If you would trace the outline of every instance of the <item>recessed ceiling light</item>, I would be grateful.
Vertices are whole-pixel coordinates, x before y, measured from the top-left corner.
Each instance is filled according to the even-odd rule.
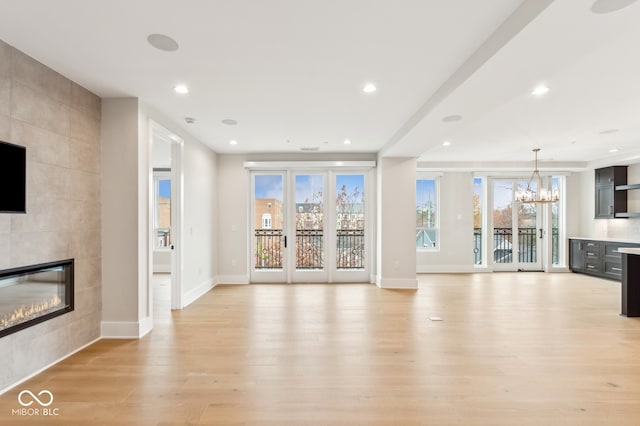
[[[174,90],[175,92],[181,94],[185,94],[189,93],[189,90],[187,86],[182,84],[174,86]]]
[[[186,117],[184,118],[186,122],[186,123],[191,124],[195,123],[195,118],[191,117]]]
[[[604,135],[611,134],[615,133],[619,131],[619,129],[611,128],[613,129],[609,129],[601,131],[600,134]]]
[[[591,7],[591,12],[598,14],[605,14],[615,12],[624,8],[636,2],[636,0],[596,0]]]
[[[350,145],[351,144],[351,140],[347,139],[345,139],[343,143],[346,145]]]
[[[376,91],[377,89],[377,88],[374,84],[370,83],[366,84],[365,84],[362,90],[366,93],[372,93]]]
[[[236,120],[232,119],[223,119],[221,122],[226,125],[236,125],[239,123]]]
[[[230,140],[230,145],[236,145],[239,143],[235,140]]]
[[[533,95],[538,96],[542,95],[546,93],[550,90],[547,86],[543,85],[539,85],[541,86],[537,86],[531,93]]]
[[[147,37],[147,41],[149,42],[151,46],[162,51],[170,52],[177,51],[179,47],[178,43],[175,40],[168,36],[163,34],[152,34]]]
[[[609,150],[609,153],[614,153],[619,152],[619,149],[615,148],[613,148]]]
[[[447,123],[459,121],[463,118],[462,117],[461,115],[448,115],[450,116],[446,116],[441,120],[446,123]]]
[[[443,141],[442,143],[442,147],[443,146],[447,147],[451,145],[451,142],[449,141]]]

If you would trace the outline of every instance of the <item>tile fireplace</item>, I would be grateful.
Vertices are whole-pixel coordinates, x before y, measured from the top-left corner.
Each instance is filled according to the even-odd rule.
[[[74,310],[74,259],[65,260],[9,269],[0,271],[0,338],[10,334]]]

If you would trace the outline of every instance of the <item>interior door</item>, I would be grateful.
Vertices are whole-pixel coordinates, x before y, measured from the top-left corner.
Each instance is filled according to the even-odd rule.
[[[492,242],[492,257],[493,269],[497,271],[542,270],[541,252],[542,246],[542,230],[540,212],[537,204],[515,202],[515,189],[524,189],[528,181],[513,179],[495,179],[492,183],[492,196],[493,202],[492,227],[493,231]]]

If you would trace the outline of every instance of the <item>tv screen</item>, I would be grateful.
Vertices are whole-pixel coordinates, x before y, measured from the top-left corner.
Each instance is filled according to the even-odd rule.
[[[24,147],[0,141],[0,213],[26,213],[26,148]]]

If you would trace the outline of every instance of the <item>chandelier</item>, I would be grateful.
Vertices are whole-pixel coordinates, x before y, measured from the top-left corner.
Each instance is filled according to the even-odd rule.
[[[524,190],[519,189],[515,195],[515,201],[521,203],[553,203],[559,201],[559,194],[557,190],[555,192],[550,186],[546,187],[543,187],[543,182],[538,169],[538,162],[537,155],[541,148],[534,148],[533,150],[535,157],[534,170]]]

